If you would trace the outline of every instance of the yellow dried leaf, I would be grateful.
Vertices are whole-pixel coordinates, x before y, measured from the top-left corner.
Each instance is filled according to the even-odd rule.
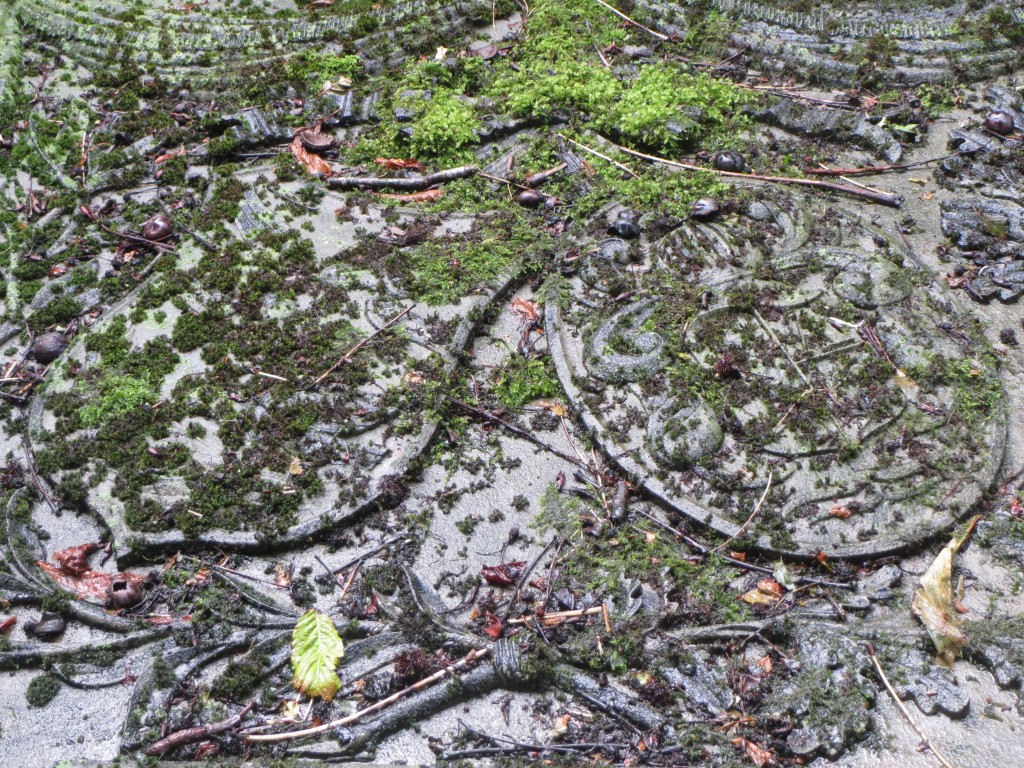
[[[542,408],[561,418],[565,418],[569,416],[567,408],[563,404],[553,401],[540,401],[537,405]]]
[[[921,579],[921,587],[915,592],[912,604],[912,611],[924,624],[937,650],[937,662],[951,668],[961,650],[969,643],[961,628],[962,620],[956,608],[956,599],[952,577],[953,559],[981,517],[977,516],[970,520],[965,531],[960,535],[955,535],[934,560]]]
[[[300,706],[298,700],[287,700],[282,704],[281,714],[281,718],[286,721],[293,722],[298,722],[302,720]]]
[[[288,469],[289,474],[297,476],[304,474],[304,469],[302,465],[301,460],[297,457],[293,457],[290,463],[289,470]]]

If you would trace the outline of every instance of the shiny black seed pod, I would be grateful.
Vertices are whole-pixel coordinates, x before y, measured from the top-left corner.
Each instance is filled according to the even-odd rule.
[[[711,161],[713,166],[716,170],[723,171],[741,173],[746,170],[745,158],[738,152],[731,150],[724,150],[715,153],[712,157]]]
[[[165,214],[160,213],[154,216],[145,222],[143,229],[143,237],[148,240],[158,242],[165,240],[170,237],[173,231],[173,227],[170,218]]]
[[[48,364],[57,359],[67,346],[67,342],[62,334],[55,332],[49,332],[43,334],[36,338],[31,347],[31,353],[35,360],[44,364]]]
[[[691,208],[690,213],[691,218],[702,221],[712,220],[718,217],[722,208],[717,200],[710,198],[700,198],[695,202]]]

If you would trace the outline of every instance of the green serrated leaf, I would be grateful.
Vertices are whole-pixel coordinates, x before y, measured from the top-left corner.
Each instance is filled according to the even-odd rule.
[[[341,683],[336,671],[340,659],[344,653],[343,643],[329,617],[315,610],[309,610],[300,617],[293,631],[292,648],[293,686],[303,693],[330,702],[340,688]]]

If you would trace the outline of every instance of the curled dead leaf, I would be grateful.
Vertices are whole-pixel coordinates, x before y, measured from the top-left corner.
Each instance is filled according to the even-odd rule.
[[[772,752],[763,748],[755,743],[744,738],[741,737],[733,739],[733,744],[742,749],[750,760],[759,767],[774,764],[775,762],[775,757]]]
[[[537,405],[542,408],[561,418],[565,418],[569,415],[566,407],[561,403],[554,401],[540,401]]]
[[[324,160],[317,155],[306,149],[298,135],[297,134],[289,146],[290,150],[299,162],[303,164],[310,173],[317,174],[321,174],[325,177],[333,176],[333,171],[330,165]]]
[[[952,570],[954,557],[972,531],[981,516],[975,516],[969,522],[962,534],[954,535],[932,563],[921,579],[921,587],[915,591],[911,610],[924,624],[937,650],[937,662],[951,668],[958,656],[968,643],[968,639],[961,629],[963,621],[957,609],[957,600],[952,579]]]
[[[536,321],[540,316],[540,308],[537,303],[520,297],[515,297],[510,304],[510,309],[511,313],[521,318],[523,321],[528,323]]]
[[[373,161],[377,164],[389,170],[412,170],[421,172],[426,171],[426,167],[421,163],[414,159],[390,158],[378,157]]]

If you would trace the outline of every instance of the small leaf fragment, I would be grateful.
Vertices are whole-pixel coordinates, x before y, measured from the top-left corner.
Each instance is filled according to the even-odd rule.
[[[321,612],[311,609],[301,616],[293,629],[292,650],[293,686],[302,693],[330,702],[342,686],[336,671],[339,662],[344,653],[344,645],[331,619]]]
[[[970,520],[964,532],[954,536],[938,555],[921,578],[921,587],[915,591],[911,610],[924,624],[937,650],[937,662],[951,668],[961,650],[968,645],[968,639],[961,629],[962,619],[957,610],[957,600],[952,579],[953,559],[981,517],[977,516]]]

